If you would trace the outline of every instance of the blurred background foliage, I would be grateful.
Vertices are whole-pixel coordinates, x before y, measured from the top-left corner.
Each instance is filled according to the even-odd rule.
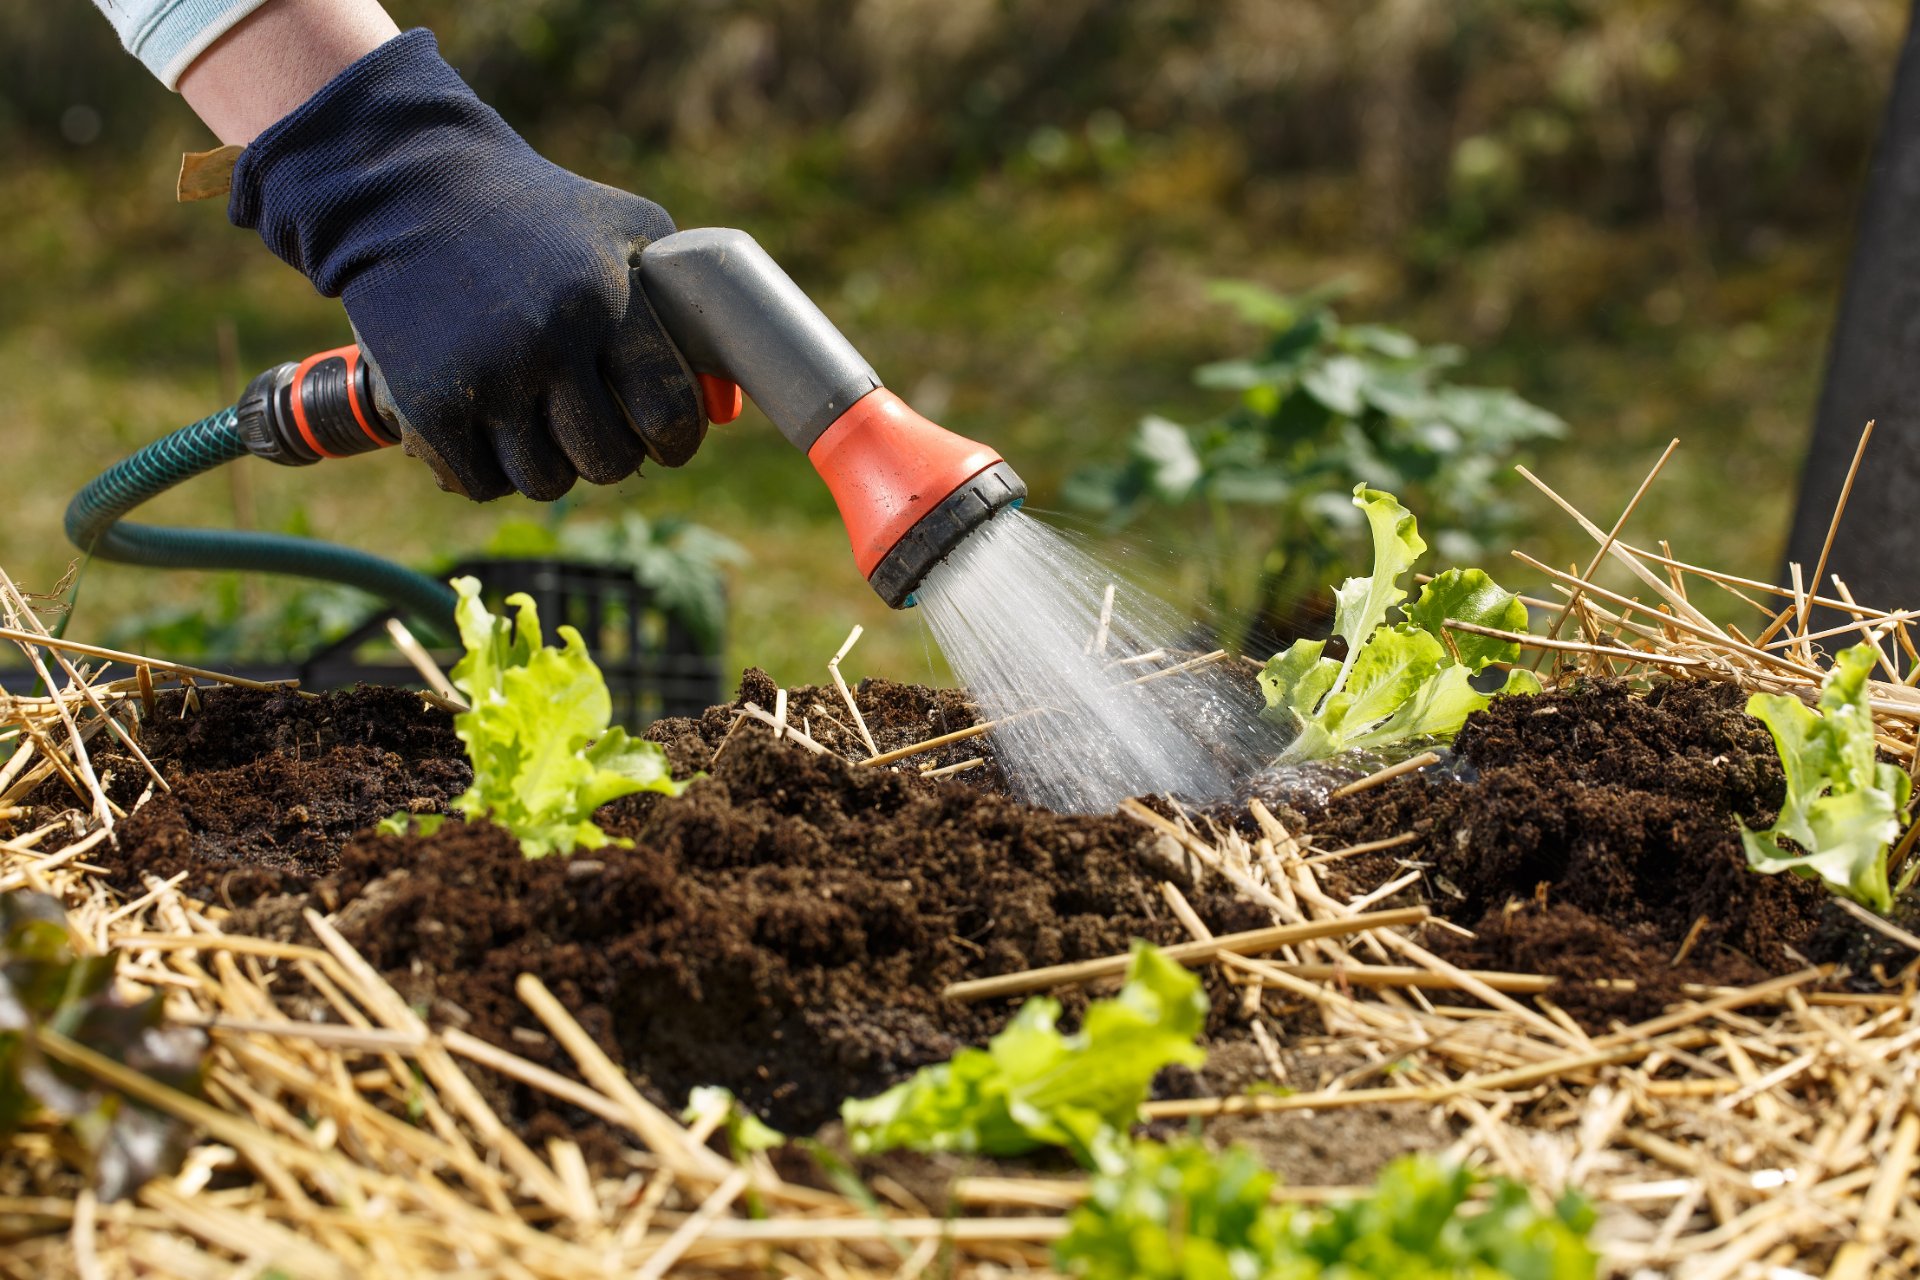
[[[1503,554],[1524,513],[1506,492],[1517,487],[1514,455],[1530,443],[1565,437],[1565,422],[1505,389],[1451,383],[1447,373],[1466,358],[1455,344],[1424,346],[1407,333],[1383,325],[1341,323],[1330,302],[1338,287],[1290,298],[1245,282],[1221,282],[1212,293],[1267,336],[1252,357],[1212,362],[1194,371],[1198,386],[1240,393],[1232,410],[1196,427],[1149,414],[1134,431],[1124,463],[1093,463],[1069,476],[1065,492],[1070,503],[1107,514],[1109,526],[1119,530],[1160,509],[1203,508],[1211,519],[1207,603],[1217,640],[1241,651],[1273,651],[1332,622],[1327,585],[1340,579],[1368,528],[1352,494],[1357,476],[1420,512],[1443,564],[1472,565]]]
[[[1195,367],[1259,352],[1272,335],[1208,293],[1223,278],[1296,294],[1344,280],[1339,316],[1464,349],[1449,381],[1509,388],[1567,423],[1565,438],[1528,444],[1551,481],[1605,521],[1674,434],[1684,448],[1635,521],[1643,536],[1734,572],[1768,574],[1779,557],[1862,182],[1908,9],[1896,0],[569,0],[388,0],[401,24],[428,24],[481,94],[557,162],[660,199],[683,225],[738,224],[762,239],[899,390],[929,415],[1000,445],[1048,508],[1088,464],[1122,461],[1144,416],[1200,424],[1233,414],[1246,389],[1194,383]],[[211,143],[185,106],[150,80],[84,0],[0,0],[0,140],[10,164],[0,203],[0,410],[10,477],[0,563],[28,585],[53,583],[68,560],[58,517],[70,491],[131,446],[204,413],[259,367],[346,339],[344,316],[209,205],[175,206],[170,190],[179,152]],[[752,415],[715,435],[689,468],[569,498],[582,519],[698,520],[746,547],[752,562],[734,573],[730,656],[813,680],[854,621],[870,627],[853,667],[924,678],[931,657],[917,621],[887,614],[853,574],[828,495],[764,421]],[[235,467],[161,503],[162,518],[310,529],[424,563],[484,548],[502,520],[550,520],[517,498],[481,508],[437,493],[423,469],[395,455],[300,471]],[[1274,544],[1264,528],[1237,539],[1204,502],[1145,512],[1129,526],[1169,589],[1196,600],[1259,571]],[[275,609],[286,589],[98,567],[88,573],[75,630],[204,598],[233,616]],[[1520,542],[1552,560],[1584,559],[1583,538],[1541,500],[1519,494]]]

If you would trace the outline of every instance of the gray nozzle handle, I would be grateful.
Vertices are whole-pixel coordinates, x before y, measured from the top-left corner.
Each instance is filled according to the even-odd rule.
[[[695,371],[724,377],[736,382],[794,445],[804,452],[855,402],[882,385],[874,371],[833,324],[751,236],[736,229],[702,228],[675,233],[650,243],[641,253],[636,275],[669,336]]]

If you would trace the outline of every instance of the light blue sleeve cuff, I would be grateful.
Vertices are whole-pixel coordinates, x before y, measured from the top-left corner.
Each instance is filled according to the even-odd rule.
[[[180,76],[209,45],[266,0],[94,0],[113,24],[125,48],[141,60],[171,90],[176,88]]]

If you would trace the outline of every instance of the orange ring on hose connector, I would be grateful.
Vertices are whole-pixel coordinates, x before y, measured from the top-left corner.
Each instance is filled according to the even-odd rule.
[[[346,383],[349,405],[355,420],[362,430],[377,447],[391,447],[395,442],[378,434],[371,425],[361,402],[358,384],[355,377],[361,358],[360,348],[356,345],[350,345],[335,350],[344,357],[346,368]]]
[[[344,456],[330,451],[320,445],[307,419],[303,402],[302,385],[307,374],[317,363],[340,354],[339,348],[312,354],[298,364],[289,385],[291,407],[295,425],[304,442],[321,457],[335,459]]]
[[[342,359],[345,369],[345,386],[349,407],[357,425],[375,446],[381,448],[390,447],[394,442],[378,434],[371,426],[360,398],[355,376],[362,353],[356,344],[314,353],[297,364],[290,383],[290,402],[296,428],[305,443],[323,458],[337,458],[349,456],[329,451],[320,444],[307,418],[304,405],[303,383],[310,370],[319,364],[335,357]]]

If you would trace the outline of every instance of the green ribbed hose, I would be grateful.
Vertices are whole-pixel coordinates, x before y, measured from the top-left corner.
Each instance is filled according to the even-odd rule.
[[[122,522],[126,514],[164,491],[249,453],[237,425],[236,408],[231,406],[145,446],[90,482],[71,502],[64,517],[67,536],[82,551],[107,561],[179,569],[223,569],[280,574],[332,582],[363,590],[390,603],[439,633],[450,634],[455,597],[447,585],[386,559],[350,547],[279,534],[172,528]]]

